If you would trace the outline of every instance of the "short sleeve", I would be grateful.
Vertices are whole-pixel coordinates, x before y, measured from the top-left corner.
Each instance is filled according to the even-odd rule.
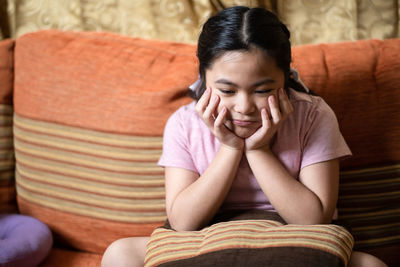
[[[184,122],[188,119],[184,117],[185,113],[184,107],[182,107],[173,114],[171,116],[168,120],[164,130],[163,141],[163,151],[161,156],[158,162],[158,165],[164,167],[177,167],[187,169],[192,171],[197,172],[197,170],[194,164],[190,151],[188,135],[188,125]]]
[[[344,139],[340,131],[337,119],[333,111],[326,103],[323,99],[318,97],[314,99],[315,102],[313,107],[307,117],[306,122],[306,129],[303,141],[301,169],[309,165],[334,159],[346,157],[351,155],[351,152]]]

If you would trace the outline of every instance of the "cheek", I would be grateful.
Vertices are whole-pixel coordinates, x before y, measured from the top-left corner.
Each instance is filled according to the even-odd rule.
[[[275,92],[262,99],[257,103],[258,110],[261,111],[262,108],[267,108],[265,109],[270,110],[269,102],[268,98],[271,96],[274,96],[276,104],[277,103],[279,103],[278,94],[279,93]]]
[[[256,105],[258,113],[261,113],[261,110],[264,108],[268,110],[270,109],[269,106],[268,101],[268,97],[264,97],[266,98],[261,98],[257,100]]]
[[[232,118],[232,113],[233,103],[232,103],[233,101],[229,98],[218,96],[220,97],[219,104],[217,110],[218,113],[220,113],[224,106],[227,110],[226,117],[226,119],[228,119]]]
[[[221,112],[222,108],[225,107],[228,109],[228,113],[229,111],[229,109],[227,105],[227,101],[222,97],[220,95],[220,98],[218,108],[218,112]]]
[[[264,98],[266,99],[261,99],[256,105],[258,110],[261,111],[262,107],[263,108],[269,109],[268,100],[268,98]]]
[[[219,98],[219,103],[217,109],[217,113],[220,113],[221,112],[223,107],[226,107],[229,114],[229,101],[228,101],[222,96],[214,92],[213,91],[211,98],[212,99],[216,94]]]

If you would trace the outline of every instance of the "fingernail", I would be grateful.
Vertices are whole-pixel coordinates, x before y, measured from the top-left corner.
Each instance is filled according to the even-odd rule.
[[[208,92],[209,94],[211,90],[210,87],[207,87],[205,92],[208,94]]]

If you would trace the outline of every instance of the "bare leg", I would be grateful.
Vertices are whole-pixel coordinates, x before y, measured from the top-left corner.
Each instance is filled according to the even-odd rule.
[[[363,252],[353,251],[348,265],[350,267],[387,267],[387,265],[375,256]]]
[[[133,237],[129,238],[120,239],[112,243],[106,250],[103,256],[101,264],[102,267],[116,267],[114,266],[123,267],[143,267],[144,263],[146,247],[149,237]]]

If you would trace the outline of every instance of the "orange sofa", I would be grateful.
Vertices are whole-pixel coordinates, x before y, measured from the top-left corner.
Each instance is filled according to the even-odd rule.
[[[114,240],[129,236],[147,236],[165,220],[163,178],[163,171],[156,163],[162,149],[162,134],[165,123],[170,114],[180,106],[191,101],[187,94],[187,87],[197,79],[197,62],[194,45],[135,38],[108,33],[66,32],[47,30],[24,35],[15,40],[6,40],[0,43],[0,116],[2,143],[2,173],[0,183],[0,212],[17,212],[38,218],[49,226],[54,236],[54,248],[42,266],[99,266],[104,249]],[[293,47],[293,64],[308,87],[323,97],[336,113],[343,134],[355,156],[342,162],[339,204],[339,218],[351,226],[355,241],[355,249],[369,252],[379,257],[391,266],[400,265],[400,138],[400,39],[390,39],[301,46]]]

